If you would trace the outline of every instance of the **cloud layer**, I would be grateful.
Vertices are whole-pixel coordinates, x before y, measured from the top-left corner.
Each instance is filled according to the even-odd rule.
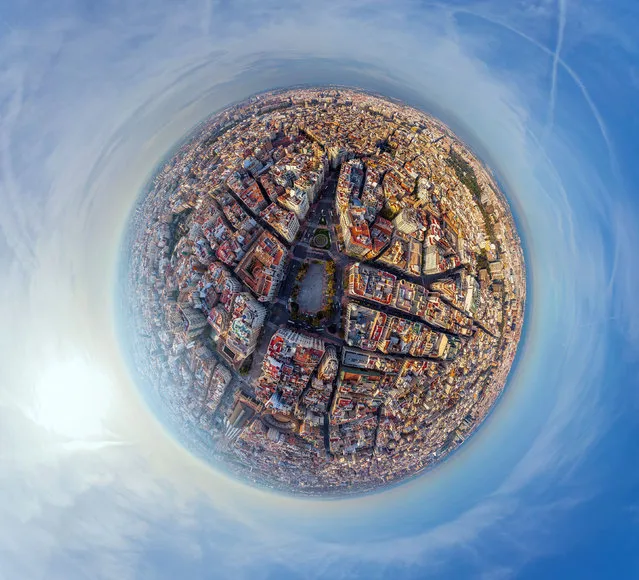
[[[378,2],[374,0],[317,3],[244,1],[105,3],[90,9],[72,1],[48,9],[19,3],[0,14],[0,255],[5,281],[0,288],[0,490],[0,578],[305,578],[312,577],[421,578],[428,576],[505,578],[535,572],[539,561],[570,552],[582,533],[573,523],[615,486],[620,467],[601,458],[615,455],[620,422],[626,421],[625,438],[637,430],[628,414],[636,409],[637,363],[639,311],[635,303],[637,205],[629,193],[637,176],[627,152],[639,129],[620,118],[639,89],[618,80],[636,78],[636,43],[629,26],[639,21],[631,5],[612,12],[600,1],[579,7],[567,2]],[[527,335],[506,395],[484,427],[455,457],[429,475],[376,496],[336,502],[312,502],[280,497],[250,489],[201,465],[172,441],[142,403],[122,358],[114,324],[118,248],[130,208],[156,163],[194,124],[213,111],[258,90],[300,83],[338,83],[374,89],[427,109],[449,123],[496,171],[514,207],[526,245],[530,292]],[[41,407],[59,401],[65,421],[43,421]],[[637,469],[625,468],[626,485],[637,484]]]

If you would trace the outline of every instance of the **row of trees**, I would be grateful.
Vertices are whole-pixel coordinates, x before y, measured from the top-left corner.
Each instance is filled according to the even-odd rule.
[[[447,161],[448,165],[452,167],[461,183],[466,186],[471,193],[482,215],[485,226],[486,232],[491,243],[495,243],[495,236],[492,222],[481,201],[482,190],[477,180],[475,172],[472,166],[458,153],[451,147]]]

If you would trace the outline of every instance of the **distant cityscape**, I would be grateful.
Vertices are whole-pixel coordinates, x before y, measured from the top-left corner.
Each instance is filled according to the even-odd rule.
[[[364,493],[418,474],[448,456],[482,423],[504,388],[522,332],[526,293],[526,274],[521,244],[510,209],[493,176],[442,122],[401,103],[365,92],[335,87],[278,90],[254,96],[207,119],[156,174],[131,218],[126,293],[135,368],[165,409],[184,446],[246,482],[287,492],[314,495]]]

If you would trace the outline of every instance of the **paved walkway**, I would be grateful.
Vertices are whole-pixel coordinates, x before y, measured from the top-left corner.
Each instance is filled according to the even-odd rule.
[[[308,263],[308,270],[300,285],[300,291],[297,300],[301,311],[312,314],[321,311],[324,305],[325,287],[324,263]]]

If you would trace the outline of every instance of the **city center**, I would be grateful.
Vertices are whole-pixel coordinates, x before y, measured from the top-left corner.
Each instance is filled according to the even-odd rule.
[[[521,335],[526,296],[524,255],[510,208],[493,175],[442,122],[403,103],[366,92],[336,87],[287,89],[260,94],[217,113],[201,124],[157,171],[132,215],[128,237],[128,297],[135,366],[145,396],[162,408],[162,419],[188,449],[227,473],[257,486],[306,495],[339,495],[369,492],[421,473],[444,459],[476,430],[503,392]]]

